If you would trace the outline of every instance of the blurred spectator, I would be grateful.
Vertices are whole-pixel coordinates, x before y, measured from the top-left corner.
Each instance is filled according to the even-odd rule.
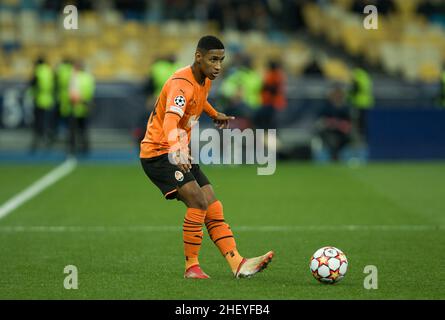
[[[312,55],[313,57],[310,62],[310,63],[307,64],[304,69],[303,72],[304,75],[317,76],[321,76],[323,73],[320,63],[321,60],[316,53],[313,53]]]
[[[257,112],[255,116],[255,126],[258,128],[277,128],[276,118],[277,112],[284,110],[287,106],[287,101],[285,92],[286,80],[286,76],[281,67],[280,63],[275,60],[269,61],[268,69],[265,74],[261,92],[261,97],[262,107]]]
[[[64,126],[68,126],[69,121],[69,117],[72,110],[69,94],[69,89],[72,70],[72,63],[69,59],[65,59],[56,67],[56,96],[57,106],[55,114],[56,114],[56,133],[59,125],[61,121]]]
[[[352,73],[352,85],[350,89],[348,94],[349,102],[353,108],[352,111],[352,115],[355,126],[357,130],[359,141],[366,144],[367,136],[367,116],[368,110],[372,108],[374,103],[373,89],[373,85],[372,80],[368,72],[361,68],[355,68]]]
[[[52,69],[45,61],[43,57],[39,57],[36,62],[32,78],[30,84],[32,90],[34,105],[34,113],[33,136],[31,146],[31,152],[35,152],[41,143],[44,142],[48,147],[54,142],[54,119],[53,115],[54,97],[54,75]]]
[[[239,67],[234,69],[234,70],[223,82],[221,86],[221,92],[227,102],[226,105],[226,112],[235,116],[249,119],[251,121],[254,114],[260,106],[261,102],[261,77],[258,73],[252,66],[252,62],[250,56],[242,55],[238,58],[241,59]]]
[[[337,161],[339,160],[339,155],[345,146],[347,146],[351,139],[351,127],[352,129],[350,111],[347,105],[344,91],[341,85],[334,85],[332,89],[328,94],[326,105],[321,112],[316,126],[323,145],[328,151],[332,160]]]
[[[75,63],[70,80],[69,93],[72,109],[70,121],[69,150],[71,154],[75,154],[80,151],[83,155],[89,153],[89,141],[87,132],[88,120],[88,115],[89,115],[93,100],[95,88],[95,81],[93,75],[86,71],[80,61]]]
[[[148,96],[156,98],[159,94],[164,84],[168,79],[180,66],[176,62],[176,57],[173,55],[167,55],[169,56],[162,57],[152,64],[150,68],[145,86],[145,91]]]

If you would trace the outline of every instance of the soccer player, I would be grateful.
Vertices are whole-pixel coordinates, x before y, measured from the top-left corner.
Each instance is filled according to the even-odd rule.
[[[197,121],[203,111],[211,117],[218,128],[228,128],[228,121],[235,118],[216,111],[207,100],[212,81],[219,75],[225,55],[224,45],[219,39],[213,36],[204,36],[199,40],[195,54],[195,59],[193,64],[178,70],[167,80],[163,87],[148,121],[145,136],[141,143],[140,157],[142,166],[147,176],[161,191],[166,199],[177,199],[183,202],[187,207],[183,225],[183,237],[185,261],[184,278],[205,279],[210,277],[201,269],[198,258],[203,236],[203,224],[205,224],[210,237],[227,261],[233,273],[236,278],[249,277],[264,269],[271,261],[274,254],[271,250],[262,256],[247,259],[239,254],[233,234],[229,226],[225,221],[222,203],[217,199],[209,181],[200,168],[198,164],[192,164],[187,144],[183,143],[181,132],[187,132],[187,141],[190,141],[192,121]]]

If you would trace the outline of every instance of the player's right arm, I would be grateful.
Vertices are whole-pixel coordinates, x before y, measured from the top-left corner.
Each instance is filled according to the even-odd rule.
[[[190,156],[188,148],[188,140],[186,132],[178,127],[180,121],[184,114],[188,104],[191,100],[193,96],[193,86],[183,79],[172,79],[167,93],[166,106],[166,111],[163,124],[163,131],[169,145],[169,160],[180,168],[180,170],[186,172],[191,169]]]
[[[187,137],[187,134],[181,135],[182,130],[178,128],[179,121],[181,119],[177,113],[167,112],[165,116],[163,126],[163,130],[168,142],[169,146],[169,158],[170,162],[178,166],[180,170],[184,172],[188,172],[191,168],[190,156],[188,149],[188,144],[186,141],[182,141],[181,137]]]

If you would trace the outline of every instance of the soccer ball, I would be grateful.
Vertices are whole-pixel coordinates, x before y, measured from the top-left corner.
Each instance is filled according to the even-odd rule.
[[[319,249],[314,253],[310,260],[310,269],[313,276],[320,282],[330,284],[336,283],[343,279],[347,271],[348,266],[348,262],[346,257],[344,253],[337,248],[331,246],[327,246]]]

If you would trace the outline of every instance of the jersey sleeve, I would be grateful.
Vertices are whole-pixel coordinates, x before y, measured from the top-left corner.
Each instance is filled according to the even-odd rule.
[[[167,94],[166,107],[166,112],[174,113],[178,115],[182,118],[186,109],[188,104],[192,100],[193,96],[193,85],[186,80],[182,79],[173,79],[169,90]]]
[[[178,125],[180,118],[178,118],[177,114],[172,112],[173,113],[168,113],[166,114],[164,119],[163,128],[164,134],[170,147],[170,151],[177,151],[174,149],[178,144],[179,140],[178,131]]]

